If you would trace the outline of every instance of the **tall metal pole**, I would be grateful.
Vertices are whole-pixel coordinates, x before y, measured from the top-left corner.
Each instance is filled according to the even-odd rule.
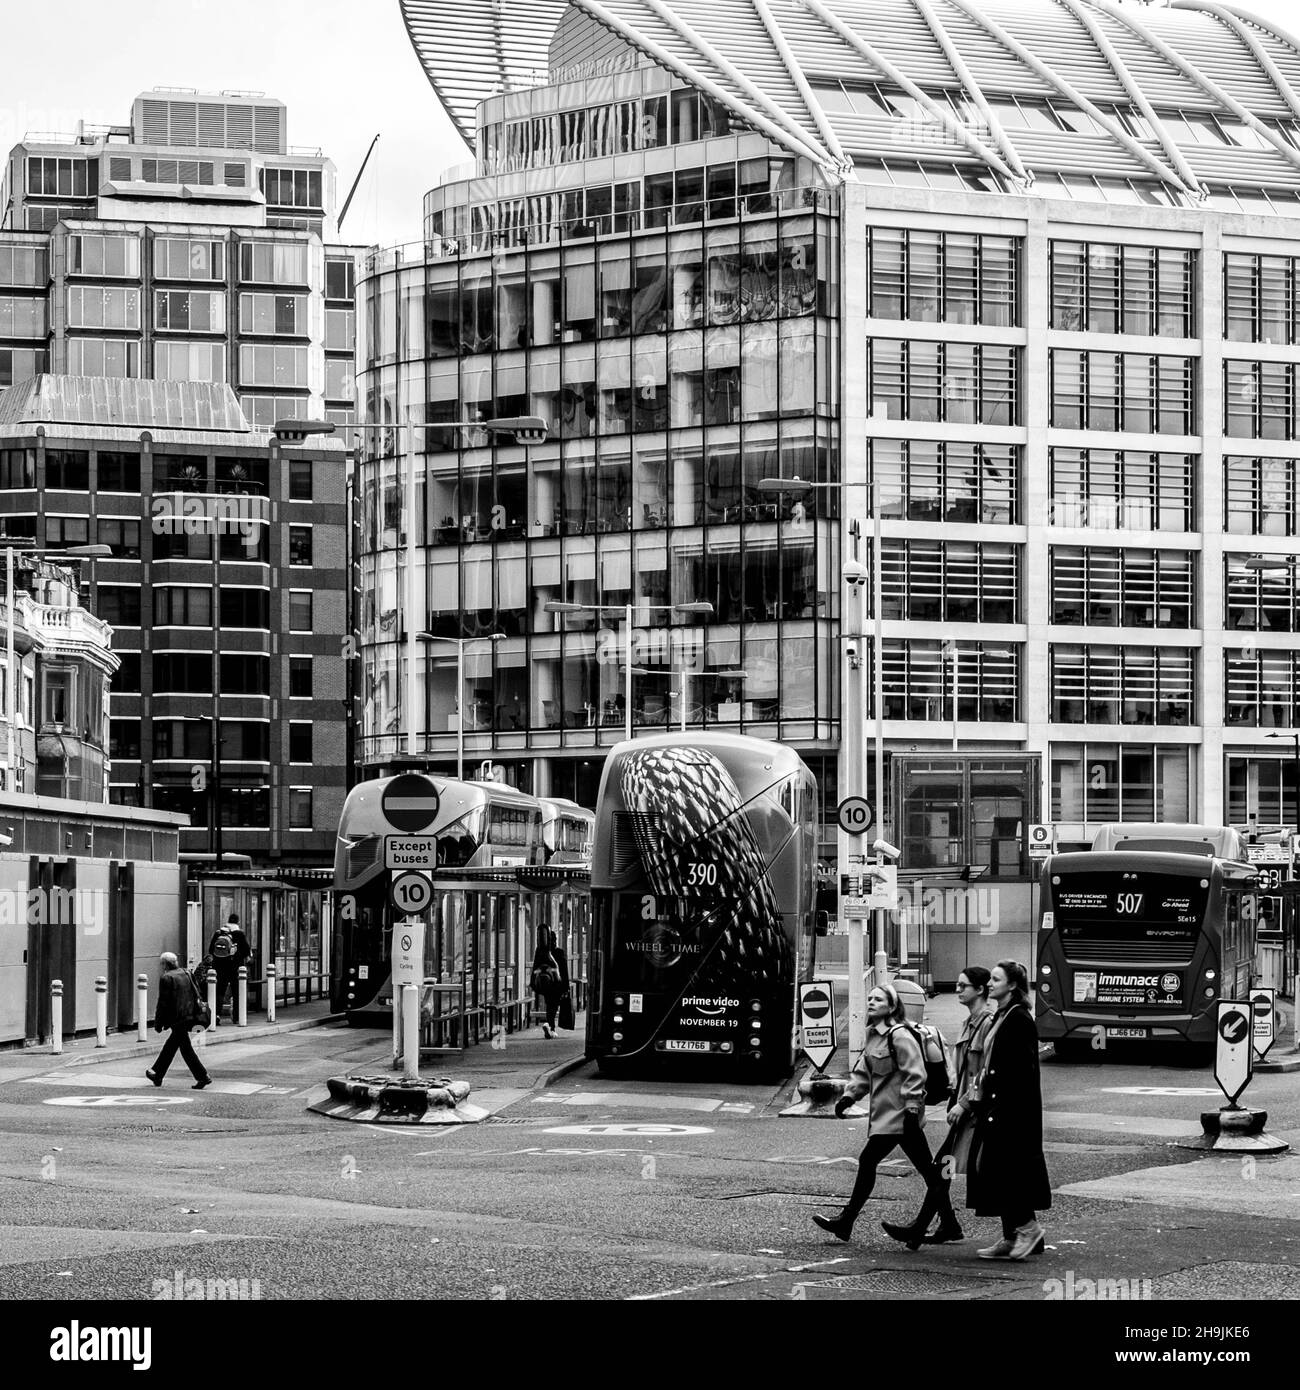
[[[883,593],[883,560],[878,478],[874,473],[874,464],[868,492],[873,518],[873,607],[874,625],[873,648],[873,692],[875,744],[875,790],[877,825],[883,834],[885,817],[883,708],[883,648],[882,625]],[[888,981],[888,960],[885,942],[886,915],[883,909],[877,909],[875,916],[874,978],[877,985]]]
[[[16,702],[14,653],[15,635],[15,594],[14,551],[11,544],[6,549],[6,634],[7,638],[6,659],[6,710],[8,725],[8,733],[6,767],[6,790],[11,793],[15,790],[17,762],[16,749]]]
[[[406,555],[407,579],[406,623],[407,627],[407,752],[413,758],[417,755],[416,707],[418,633],[424,625],[416,619],[416,460],[414,446],[414,426],[408,422],[404,426],[400,421],[397,426],[398,430],[406,429],[407,513]]]
[[[680,671],[681,680],[680,687],[680,731],[685,734],[687,727],[687,669],[683,661]]]
[[[843,797],[859,797],[865,792],[863,667],[864,587],[857,582],[844,584],[842,615],[844,631],[857,639],[856,650],[850,640],[841,641],[842,692],[841,731]],[[866,1044],[865,962],[864,921],[843,912],[848,938],[849,1002],[848,1037],[850,1059],[859,1057]],[[839,830],[841,887],[845,877],[857,877],[863,874],[866,842],[862,835]],[[849,519],[845,537],[852,536],[855,560],[859,521]],[[853,510],[850,497],[846,492],[843,509],[847,514]]]
[[[464,695],[464,659],[465,639],[457,639],[457,693],[456,698],[457,720],[457,780],[463,782],[465,700]]]
[[[632,662],[633,658],[632,639],[633,605],[629,602],[626,606],[626,654],[625,677],[625,739],[631,741],[633,737],[632,701],[633,695],[633,681]]]
[[[213,534],[214,576],[213,617],[214,643],[212,669],[213,682],[212,771],[214,810],[214,828],[213,839],[215,868],[219,875],[222,868],[223,850],[221,791],[221,692],[220,669],[221,630],[220,617],[221,587],[220,571],[221,559],[221,534],[219,530]]]

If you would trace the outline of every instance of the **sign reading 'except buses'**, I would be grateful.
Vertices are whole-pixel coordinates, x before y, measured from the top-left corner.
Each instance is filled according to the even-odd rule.
[[[1275,1041],[1275,989],[1268,987],[1257,987],[1250,990],[1249,999],[1252,1016],[1252,1045],[1255,1059],[1263,1061]]]
[[[438,865],[438,837],[434,835],[389,835],[384,837],[384,857],[385,869],[398,870],[435,869]]]
[[[802,1049],[818,1071],[823,1071],[836,1049],[834,1023],[833,986],[830,981],[816,980],[800,984],[800,1021]]]

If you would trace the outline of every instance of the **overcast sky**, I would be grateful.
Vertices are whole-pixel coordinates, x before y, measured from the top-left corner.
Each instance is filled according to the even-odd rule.
[[[128,124],[133,97],[156,86],[260,91],[287,104],[289,144],[322,148],[337,166],[340,208],[374,133],[382,135],[342,230],[347,242],[389,244],[421,238],[422,197],[444,170],[472,158],[439,106],[406,35],[397,0],[42,0],[0,0],[4,9],[4,62],[0,72],[0,153],[30,131],[73,130],[78,117],[97,124]],[[1285,28],[1300,29],[1295,0],[1241,0],[1243,7]]]

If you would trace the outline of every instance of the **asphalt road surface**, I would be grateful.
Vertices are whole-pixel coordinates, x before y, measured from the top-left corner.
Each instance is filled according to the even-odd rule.
[[[1056,1281],[1123,1280],[1136,1297],[1222,1300],[1296,1297],[1300,1292],[1300,1158],[1221,1158],[1177,1146],[1200,1132],[1199,1113],[1223,1103],[1204,1068],[1115,1059],[1043,1065],[1049,1167],[1056,1194],[1043,1256],[1016,1266],[977,1261],[974,1249],[996,1237],[992,1221],[966,1220],[966,1242],[909,1253],[879,1231],[881,1219],[905,1220],[919,1203],[922,1185],[901,1155],[887,1164],[850,1245],[841,1244],[812,1225],[812,1212],[834,1210],[850,1189],[865,1122],[777,1118],[791,1087],[603,1080],[586,1066],[545,1091],[478,1090],[473,1097],[494,1112],[485,1123],[454,1127],[353,1125],[307,1112],[327,1076],[372,1065],[384,1055],[384,1035],[329,1027],[219,1049],[218,1082],[195,1093],[181,1063],[157,1092],[136,1059],[74,1064],[26,1058],[18,1074],[0,1058],[0,1298],[150,1300],[190,1279],[226,1281],[233,1295],[266,1299],[976,1299],[1044,1300]],[[1269,1131],[1300,1139],[1300,1085],[1294,1075],[1257,1076],[1245,1099],[1270,1111]],[[944,1123],[933,1111],[927,1133],[936,1144]]]

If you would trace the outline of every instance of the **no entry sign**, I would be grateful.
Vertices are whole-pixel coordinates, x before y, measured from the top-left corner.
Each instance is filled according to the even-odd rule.
[[[836,1049],[833,1002],[833,984],[829,981],[819,980],[800,984],[800,1020],[802,1049],[819,1072],[823,1071]]]
[[[436,820],[440,803],[438,790],[429,778],[420,774],[401,774],[391,780],[381,793],[381,814],[394,829],[403,833],[412,834],[424,830]]]

